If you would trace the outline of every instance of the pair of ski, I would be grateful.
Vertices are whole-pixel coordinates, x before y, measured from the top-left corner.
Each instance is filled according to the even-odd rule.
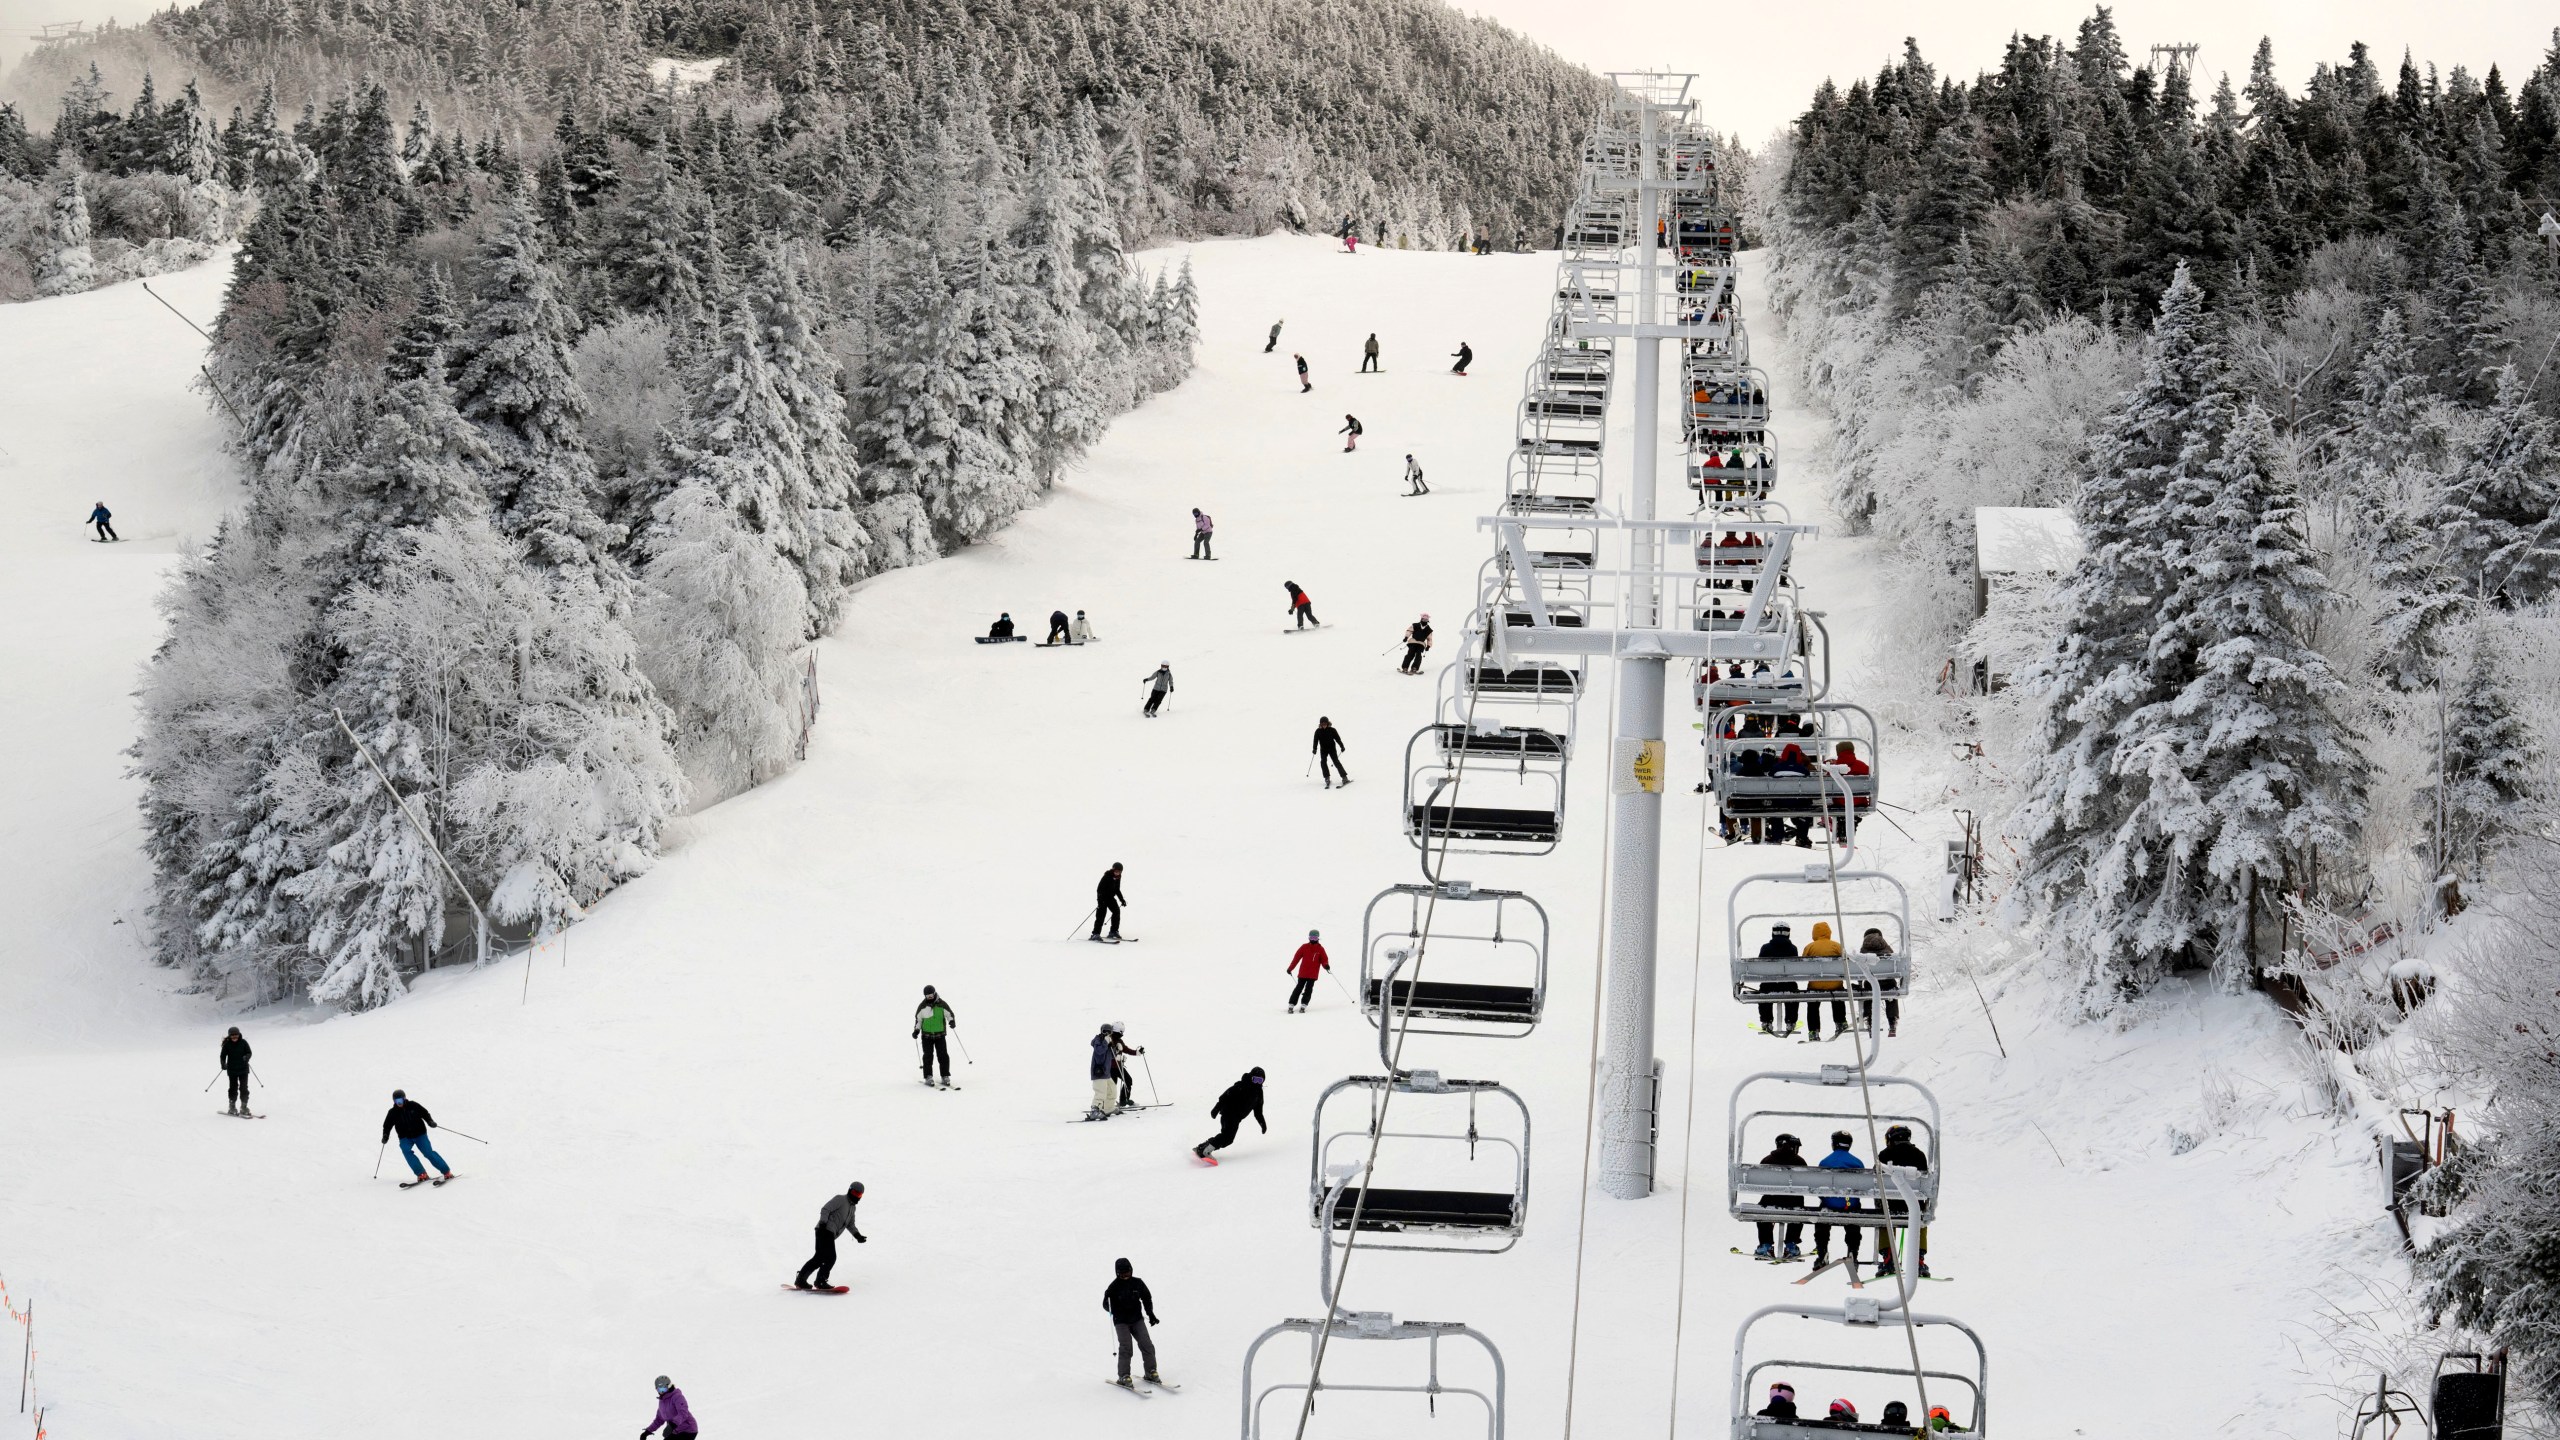
[[[1125,1380],[1114,1379],[1104,1382],[1115,1389],[1122,1390],[1142,1398],[1153,1398],[1153,1393],[1158,1390],[1178,1393],[1182,1387],[1177,1383],[1158,1380]]]
[[[1850,1263],[1850,1257],[1844,1256],[1835,1260],[1819,1261],[1815,1269],[1791,1284],[1804,1285],[1823,1273]],[[1803,1263],[1803,1257],[1787,1258],[1780,1257],[1763,1260],[1737,1247],[1730,1247],[1730,1254],[1746,1255],[1760,1263],[1783,1265]],[[1944,1282],[1952,1277],[1930,1275],[1915,1277],[1921,1280]],[[1887,1270],[1869,1278],[1873,1279],[1890,1279],[1894,1272]],[[1864,1288],[1865,1283],[1856,1279],[1853,1272],[1850,1282],[1853,1288]]]
[[[1124,937],[1115,935],[1107,937],[1097,936],[1088,936],[1088,942],[1093,943],[1117,944],[1128,943],[1138,943],[1138,937]]]
[[[1102,1123],[1118,1115],[1141,1112],[1158,1108],[1169,1108],[1173,1102],[1149,1103],[1133,1103],[1121,1105],[1110,1115],[1097,1116],[1091,1112],[1064,1123]]]
[[[226,1111],[216,1113],[232,1118],[255,1119],[265,1119],[265,1114],[242,1111]]]
[[[436,1177],[418,1176],[407,1182],[399,1182],[399,1188],[405,1189],[414,1188],[424,1184],[429,1184],[439,1187],[456,1178],[454,1174],[449,1173]]]
[[[936,1088],[950,1090],[958,1090],[964,1088],[946,1080],[937,1085],[934,1081],[928,1079],[920,1082],[927,1088]]]

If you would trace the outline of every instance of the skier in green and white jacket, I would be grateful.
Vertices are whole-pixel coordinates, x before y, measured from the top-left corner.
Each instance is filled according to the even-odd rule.
[[[916,1010],[911,1038],[920,1040],[923,1081],[928,1085],[935,1085],[935,1066],[938,1058],[941,1072],[940,1086],[951,1089],[948,1041],[948,1032],[956,1028],[956,1012],[938,994],[934,986],[926,984],[923,988],[923,997]]]

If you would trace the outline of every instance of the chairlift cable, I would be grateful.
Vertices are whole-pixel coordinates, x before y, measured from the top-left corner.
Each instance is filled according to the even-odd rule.
[[[1693,922],[1692,992],[1686,1068],[1687,1076],[1675,1294],[1675,1315],[1666,1438],[1676,1440],[1679,1388],[1682,1364],[1689,1237],[1688,1214],[1692,1186],[1700,992],[1703,980],[1703,945],[1710,808],[1701,806]]]

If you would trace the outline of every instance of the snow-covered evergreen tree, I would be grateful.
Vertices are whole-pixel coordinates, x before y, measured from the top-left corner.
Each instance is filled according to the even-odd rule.
[[[43,236],[34,277],[37,295],[50,297],[84,292],[96,283],[95,260],[91,249],[92,223],[85,193],[83,174],[77,163],[67,156],[57,161],[51,180]]]
[[[798,533],[785,555],[798,569],[809,610],[806,634],[822,634],[833,622],[848,586],[868,573],[865,556],[871,542],[861,520],[861,479],[839,381],[839,365],[819,334],[819,309],[806,284],[806,256],[795,247],[769,240],[758,247],[753,277],[757,342],[793,453],[793,487],[784,499]]]
[[[2479,599],[2518,606],[2536,605],[2551,597],[2560,585],[2560,464],[2560,443],[2555,443],[2551,422],[2541,415],[2516,367],[2506,366],[2496,376],[2496,399],[2478,433],[2457,449],[2436,519],[2448,567],[2466,592]]]
[[[797,737],[797,663],[809,606],[801,575],[708,478],[697,476],[683,481],[661,507],[634,624],[643,662],[656,691],[672,710],[676,748],[698,803],[719,800],[770,778],[789,763]]]
[[[2523,826],[2523,808],[2539,791],[2540,746],[2515,693],[2514,657],[2499,642],[2496,619],[2485,617],[2470,627],[2467,656],[2459,676],[2448,676],[2441,702],[2437,783],[2420,790],[2421,847],[2438,869],[2442,886],[2481,880],[2491,859]]]

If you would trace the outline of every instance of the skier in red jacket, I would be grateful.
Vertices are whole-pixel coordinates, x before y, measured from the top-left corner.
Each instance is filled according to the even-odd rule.
[[[1290,1013],[1302,1013],[1308,1008],[1318,976],[1330,967],[1329,957],[1320,942],[1320,931],[1310,929],[1305,943],[1298,947],[1286,969],[1297,977],[1288,1002]]]

